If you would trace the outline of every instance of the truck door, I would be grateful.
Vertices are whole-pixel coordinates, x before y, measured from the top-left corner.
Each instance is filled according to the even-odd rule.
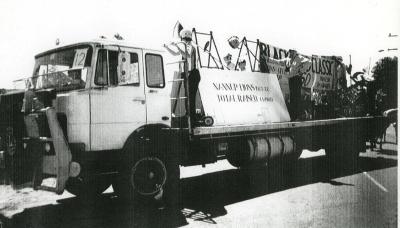
[[[107,47],[109,48],[97,50],[97,60],[95,74],[90,95],[91,113],[91,150],[102,150],[121,149],[129,134],[146,122],[146,115],[143,73],[142,62],[142,51],[138,49],[115,47]]]
[[[144,70],[146,78],[145,92],[146,96],[147,122],[149,124],[156,123],[160,123],[170,125],[170,91],[165,79],[164,62],[162,55],[157,53],[149,52],[144,52],[144,59],[145,63],[144,66]]]

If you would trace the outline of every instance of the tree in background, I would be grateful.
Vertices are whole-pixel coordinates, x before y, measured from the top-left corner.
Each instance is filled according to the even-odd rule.
[[[397,108],[397,76],[398,72],[397,67],[398,61],[397,57],[386,57],[379,60],[373,68],[373,80],[367,80],[366,71],[358,72],[354,73],[351,77],[353,82],[351,86],[340,89],[333,93],[331,102],[334,107],[335,115],[339,117],[361,116],[368,115],[382,115],[384,111],[394,108]]]
[[[377,113],[383,113],[383,111],[393,108],[397,108],[397,89],[398,65],[397,67],[398,61],[397,57],[384,57],[377,62],[372,71],[374,79],[370,96],[375,96],[370,98],[374,98],[374,108]]]

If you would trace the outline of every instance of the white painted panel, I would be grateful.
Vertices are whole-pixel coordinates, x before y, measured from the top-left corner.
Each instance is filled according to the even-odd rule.
[[[101,90],[91,90],[91,150],[102,150],[121,149],[128,136],[138,127],[145,124],[146,117],[145,104],[145,98],[142,86],[118,86],[114,87],[107,87]]]
[[[118,149],[122,149],[124,144],[131,133],[141,126],[140,124],[128,123],[110,123],[106,124],[92,124],[92,131],[97,136],[92,138],[92,146],[91,150],[105,150]]]
[[[288,113],[276,74],[270,74],[254,72],[248,72],[232,71],[212,69],[200,69],[201,79],[199,88],[204,110],[206,114],[214,118],[214,126],[245,124],[258,124],[274,122],[281,122],[290,121],[290,117]]]
[[[79,90],[77,91],[72,91],[58,94],[55,105],[57,112],[65,113],[67,118],[67,125],[68,141],[71,143],[85,143],[85,149],[88,150],[90,149],[90,140],[89,127],[90,122],[89,99],[89,90]]]

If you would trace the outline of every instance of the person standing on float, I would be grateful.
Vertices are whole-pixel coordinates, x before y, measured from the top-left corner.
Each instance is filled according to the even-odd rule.
[[[285,71],[288,72],[289,83],[290,97],[290,104],[289,111],[293,120],[298,119],[302,113],[302,92],[301,94],[302,86],[303,81],[302,76],[307,70],[311,65],[311,60],[303,55],[299,55],[296,50],[290,49],[288,57],[278,60],[264,55],[269,62],[282,65],[283,63],[285,66]]]
[[[164,46],[168,52],[175,56],[181,55],[183,60],[187,60],[188,78],[189,90],[190,116],[192,124],[196,122],[195,116],[196,112],[196,97],[200,80],[200,75],[198,70],[196,66],[196,49],[192,41],[192,32],[189,30],[182,30],[180,33],[180,37],[185,44],[172,42],[170,45],[174,46],[179,51],[175,51],[170,48],[169,45],[164,44]],[[183,72],[183,78],[185,73],[184,64],[181,64],[181,72]],[[186,50],[184,49],[186,45]]]

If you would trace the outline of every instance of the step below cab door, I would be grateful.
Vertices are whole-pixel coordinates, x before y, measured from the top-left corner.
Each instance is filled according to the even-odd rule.
[[[142,50],[138,49],[126,48],[111,46],[97,50],[97,56],[95,74],[90,95],[91,113],[91,150],[104,150],[121,149],[129,135],[136,129],[146,123],[146,103],[144,91],[143,69]]]
[[[166,73],[164,67],[164,61],[163,57],[160,53],[149,51],[144,51],[143,57],[144,61],[144,73],[146,78],[145,87],[146,102],[147,116],[147,123],[150,124],[157,124],[155,123],[164,124],[170,126],[170,115],[171,111],[170,102],[170,84],[166,80]]]

